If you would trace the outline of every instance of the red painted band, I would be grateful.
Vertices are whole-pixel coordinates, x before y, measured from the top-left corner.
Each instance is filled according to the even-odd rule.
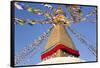
[[[47,52],[41,55],[41,59],[43,59],[51,55],[57,51],[57,50],[61,49],[67,51],[67,52],[76,56],[79,56],[79,52],[70,48],[65,46],[66,45],[60,44],[54,47],[54,48]]]

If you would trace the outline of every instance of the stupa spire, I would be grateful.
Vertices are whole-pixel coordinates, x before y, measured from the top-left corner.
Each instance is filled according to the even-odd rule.
[[[45,48],[43,54],[41,55],[41,59],[44,60],[55,57],[66,57],[70,55],[77,56],[79,56],[79,53],[71,39],[68,33],[65,28],[65,26],[66,24],[68,28],[69,24],[69,21],[68,20],[64,15],[64,13],[60,7],[54,12],[56,12],[54,18],[53,16],[54,28],[52,30],[47,42],[47,45],[46,43]]]

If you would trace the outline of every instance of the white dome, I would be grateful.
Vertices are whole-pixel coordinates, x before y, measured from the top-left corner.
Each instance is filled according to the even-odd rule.
[[[64,63],[70,63],[81,62],[85,62],[79,58],[73,57],[55,57],[57,58],[52,58],[45,61],[43,61],[37,65],[42,64],[51,64]]]

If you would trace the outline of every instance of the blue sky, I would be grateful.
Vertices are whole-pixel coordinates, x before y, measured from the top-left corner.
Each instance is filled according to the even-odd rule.
[[[28,45],[32,44],[33,40],[37,39],[42,33],[47,31],[50,26],[53,26],[50,24],[36,24],[32,26],[31,26],[27,24],[26,24],[22,26],[18,24],[15,24],[15,54],[16,54],[24,47]],[[88,38],[88,40],[94,44],[95,46],[96,44],[96,23],[86,22],[82,22],[77,24],[72,23],[71,26],[71,27],[76,29],[76,31],[77,31]],[[96,59],[96,57],[94,57],[84,44],[80,43],[74,35],[68,30],[68,32],[72,39],[77,49],[79,50],[80,54],[80,58],[87,61],[95,61]],[[46,44],[47,40],[44,40],[36,50],[34,51],[37,51],[30,56],[27,56],[24,61],[23,61],[18,65],[34,65],[40,62],[41,60],[40,61],[41,52],[43,52],[45,44]],[[15,17],[17,17],[23,19],[38,20],[44,20],[45,17],[34,14],[24,10],[21,10],[15,9]],[[41,5],[39,4],[41,3],[28,3],[20,2],[26,4],[33,8],[39,8],[44,11],[49,11],[51,13],[53,12],[48,8]],[[89,13],[92,9],[93,10],[94,7],[92,6],[80,6],[82,7],[83,15],[84,16]],[[63,9],[64,12],[66,12],[66,15],[69,19],[70,17],[70,13],[66,9],[64,5],[61,5]],[[91,20],[91,19],[96,17],[95,15],[88,18],[89,19]],[[56,8],[60,5],[51,4]],[[67,28],[66,29],[67,31]]]

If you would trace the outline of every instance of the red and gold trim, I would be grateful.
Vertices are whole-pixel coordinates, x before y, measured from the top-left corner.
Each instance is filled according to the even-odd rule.
[[[65,51],[70,54],[77,56],[81,55],[79,53],[79,51],[71,49],[71,48],[64,46],[66,45],[60,44],[56,46],[52,49],[41,55],[41,58],[42,60],[47,57],[53,54],[60,49]]]

